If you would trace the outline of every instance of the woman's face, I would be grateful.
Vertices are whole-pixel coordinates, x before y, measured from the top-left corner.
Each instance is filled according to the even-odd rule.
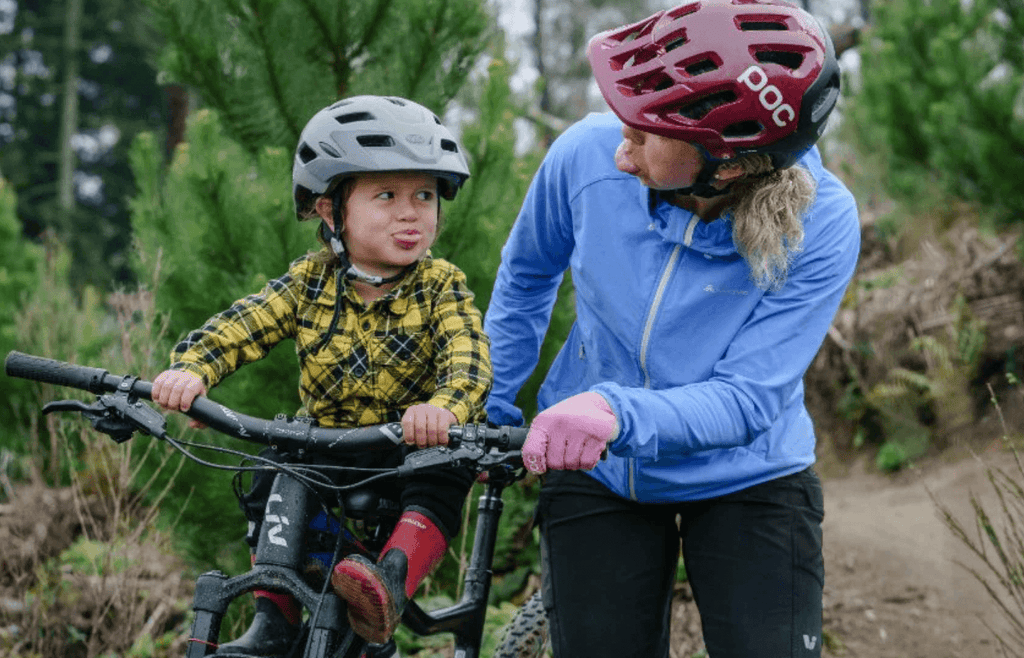
[[[344,221],[341,234],[350,262],[366,273],[385,277],[393,276],[423,257],[435,239],[438,219],[437,179],[433,175],[413,172],[385,172],[359,174],[345,205]],[[321,215],[330,226],[330,201],[322,197],[326,204]]]
[[[618,170],[638,177],[645,186],[658,190],[671,190],[689,187],[693,184],[704,162],[702,155],[696,147],[686,142],[646,132],[624,125],[622,129],[623,141],[615,152],[615,162]]]

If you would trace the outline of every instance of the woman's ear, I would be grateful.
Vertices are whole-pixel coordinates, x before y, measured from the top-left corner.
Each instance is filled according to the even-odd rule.
[[[745,173],[741,164],[727,164],[719,166],[714,175],[715,181],[730,182],[742,177]]]
[[[332,211],[333,209],[333,205],[331,200],[325,196],[321,196],[317,198],[314,206],[317,213],[320,217],[328,226],[333,231],[335,230]]]

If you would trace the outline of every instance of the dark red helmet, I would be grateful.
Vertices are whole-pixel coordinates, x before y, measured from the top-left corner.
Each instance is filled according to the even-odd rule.
[[[624,123],[640,130],[701,145],[712,159],[723,160],[747,153],[769,154],[778,169],[793,165],[819,138],[839,95],[840,75],[832,41],[823,26],[810,14],[781,0],[697,0],[657,13],[639,22],[597,34],[589,43],[587,55],[605,100]]]

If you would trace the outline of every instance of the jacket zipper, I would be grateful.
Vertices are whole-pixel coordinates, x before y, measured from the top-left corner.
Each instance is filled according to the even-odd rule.
[[[671,254],[659,280],[656,292],[647,316],[641,341],[639,361],[644,380],[644,388],[650,388],[651,381],[647,366],[647,355],[650,338],[657,313],[663,300],[665,290],[677,263],[683,246],[689,247],[692,242],[693,232],[700,218],[693,214],[685,232],[683,245],[676,245]],[[635,458],[630,457],[628,468],[628,484],[631,500],[638,500],[635,488]]]

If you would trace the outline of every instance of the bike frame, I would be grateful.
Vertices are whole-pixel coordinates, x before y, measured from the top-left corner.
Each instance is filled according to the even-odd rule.
[[[342,600],[325,584],[323,592],[312,589],[302,576],[305,555],[304,536],[321,501],[299,474],[280,464],[269,495],[252,570],[232,578],[219,571],[206,572],[197,579],[193,605],[195,615],[186,658],[202,658],[216,651],[224,615],[233,599],[253,590],[283,591],[294,596],[311,613],[307,637],[304,658],[359,658],[365,650],[368,658],[386,657],[372,649],[347,626]],[[412,451],[395,471],[395,476],[408,476],[423,469],[471,464],[488,475],[486,488],[479,500],[475,539],[460,601],[451,606],[428,613],[410,599],[401,620],[416,635],[454,634],[456,658],[479,658],[499,522],[504,507],[502,491],[523,475],[520,451],[528,428],[490,427],[469,424],[449,428],[450,445]],[[196,459],[167,433],[165,417],[139,400],[151,399],[152,383],[133,376],[116,376],[103,369],[76,365],[12,351],[5,357],[5,374],[96,393],[99,399],[91,406],[74,399],[45,404],[43,412],[70,411],[81,413],[99,430],[120,444],[139,432],[167,441],[188,456]],[[300,462],[305,454],[341,455],[394,449],[401,441],[401,424],[394,423],[362,428],[320,428],[306,420],[279,415],[272,421],[243,415],[204,397],[196,398],[187,414],[223,434],[298,455]]]
[[[308,586],[300,574],[305,557],[302,537],[307,531],[315,504],[307,487],[284,472],[275,477],[258,541],[253,568],[247,573],[230,578],[218,570],[205,573],[197,578],[193,607],[195,614],[187,658],[202,658],[213,654],[217,647],[222,620],[230,603],[247,592],[261,589],[283,591],[295,596],[310,613],[311,624],[304,657],[309,658],[358,658],[366,644],[344,624],[343,603],[331,589],[321,593]],[[480,651],[491,583],[493,558],[500,518],[504,507],[502,496],[506,483],[489,481],[479,500],[474,546],[465,576],[462,598],[455,605],[428,613],[413,600],[409,601],[402,619],[404,625],[420,636],[453,633],[455,642],[455,658],[478,658]],[[340,644],[335,653],[327,653]]]

